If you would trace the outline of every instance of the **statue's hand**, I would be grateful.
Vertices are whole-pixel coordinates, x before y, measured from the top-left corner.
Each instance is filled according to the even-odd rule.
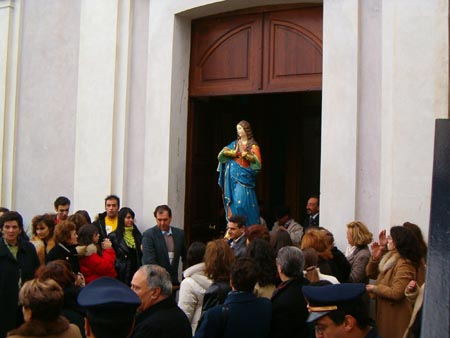
[[[236,151],[232,150],[228,148],[225,148],[223,152],[224,155],[228,157],[232,157],[232,158],[236,157]]]
[[[245,151],[242,155],[242,157],[246,159],[246,160],[250,162],[254,162],[255,160],[255,156],[253,154],[246,152]]]

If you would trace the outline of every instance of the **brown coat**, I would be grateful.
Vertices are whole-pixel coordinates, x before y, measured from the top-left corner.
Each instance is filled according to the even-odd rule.
[[[55,242],[53,238],[49,239],[46,246],[45,243],[38,236],[34,236],[31,240],[31,243],[35,246],[36,252],[39,258],[40,263],[41,265],[45,265],[45,258],[47,253],[55,246]]]
[[[374,290],[376,297],[376,322],[380,336],[384,338],[402,338],[404,333],[408,326],[412,312],[412,305],[405,297],[404,291],[408,283],[416,278],[416,269],[410,261],[401,257],[397,251],[390,251],[378,262],[370,259],[366,268],[366,272],[369,278],[376,279],[376,286]]]
[[[7,336],[9,338],[33,338],[37,337],[44,338],[82,338],[79,328],[75,325],[68,322],[66,318],[60,316],[57,320],[50,322],[43,322],[35,320],[31,320],[26,322],[16,329],[9,332]]]

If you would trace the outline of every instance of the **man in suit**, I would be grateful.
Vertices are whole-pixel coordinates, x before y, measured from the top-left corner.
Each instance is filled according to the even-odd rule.
[[[179,287],[180,283],[178,279],[178,270],[180,258],[182,259],[183,265],[186,261],[187,248],[183,229],[170,226],[172,217],[171,209],[166,205],[161,205],[156,207],[154,214],[157,225],[143,232],[142,245],[142,264],[155,264],[165,268],[170,274],[173,286],[175,292]]]
[[[246,239],[245,232],[246,228],[245,223],[246,225],[246,219],[244,216],[236,215],[232,215],[229,220],[227,227],[229,239],[228,242],[230,246],[233,250],[236,258],[244,256],[246,252]]]
[[[309,228],[312,227],[318,227],[319,225],[319,197],[314,195],[309,198],[307,202],[306,209],[307,215],[303,223],[303,224],[305,231]]]

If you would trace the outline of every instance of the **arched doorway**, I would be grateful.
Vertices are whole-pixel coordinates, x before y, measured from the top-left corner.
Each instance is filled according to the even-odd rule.
[[[262,214],[269,223],[273,222],[273,210],[276,205],[285,203],[290,205],[294,218],[301,219],[307,195],[319,192],[320,182],[321,82],[322,68],[322,7],[300,7],[285,9],[275,9],[265,8],[202,19],[193,22],[190,82],[190,104],[188,124],[188,144],[186,190],[185,225],[190,241],[199,240],[205,241],[219,235],[225,226],[220,189],[217,184],[217,154],[221,148],[235,138],[235,125],[239,120],[246,119],[252,124],[255,136],[261,147],[263,158],[263,169],[257,181],[257,194],[263,205]]]

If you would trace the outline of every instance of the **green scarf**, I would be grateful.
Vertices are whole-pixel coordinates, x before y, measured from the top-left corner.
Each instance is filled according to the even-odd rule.
[[[131,248],[135,249],[136,247],[135,241],[133,235],[133,227],[125,227],[124,230],[123,238],[126,244],[129,248]]]

